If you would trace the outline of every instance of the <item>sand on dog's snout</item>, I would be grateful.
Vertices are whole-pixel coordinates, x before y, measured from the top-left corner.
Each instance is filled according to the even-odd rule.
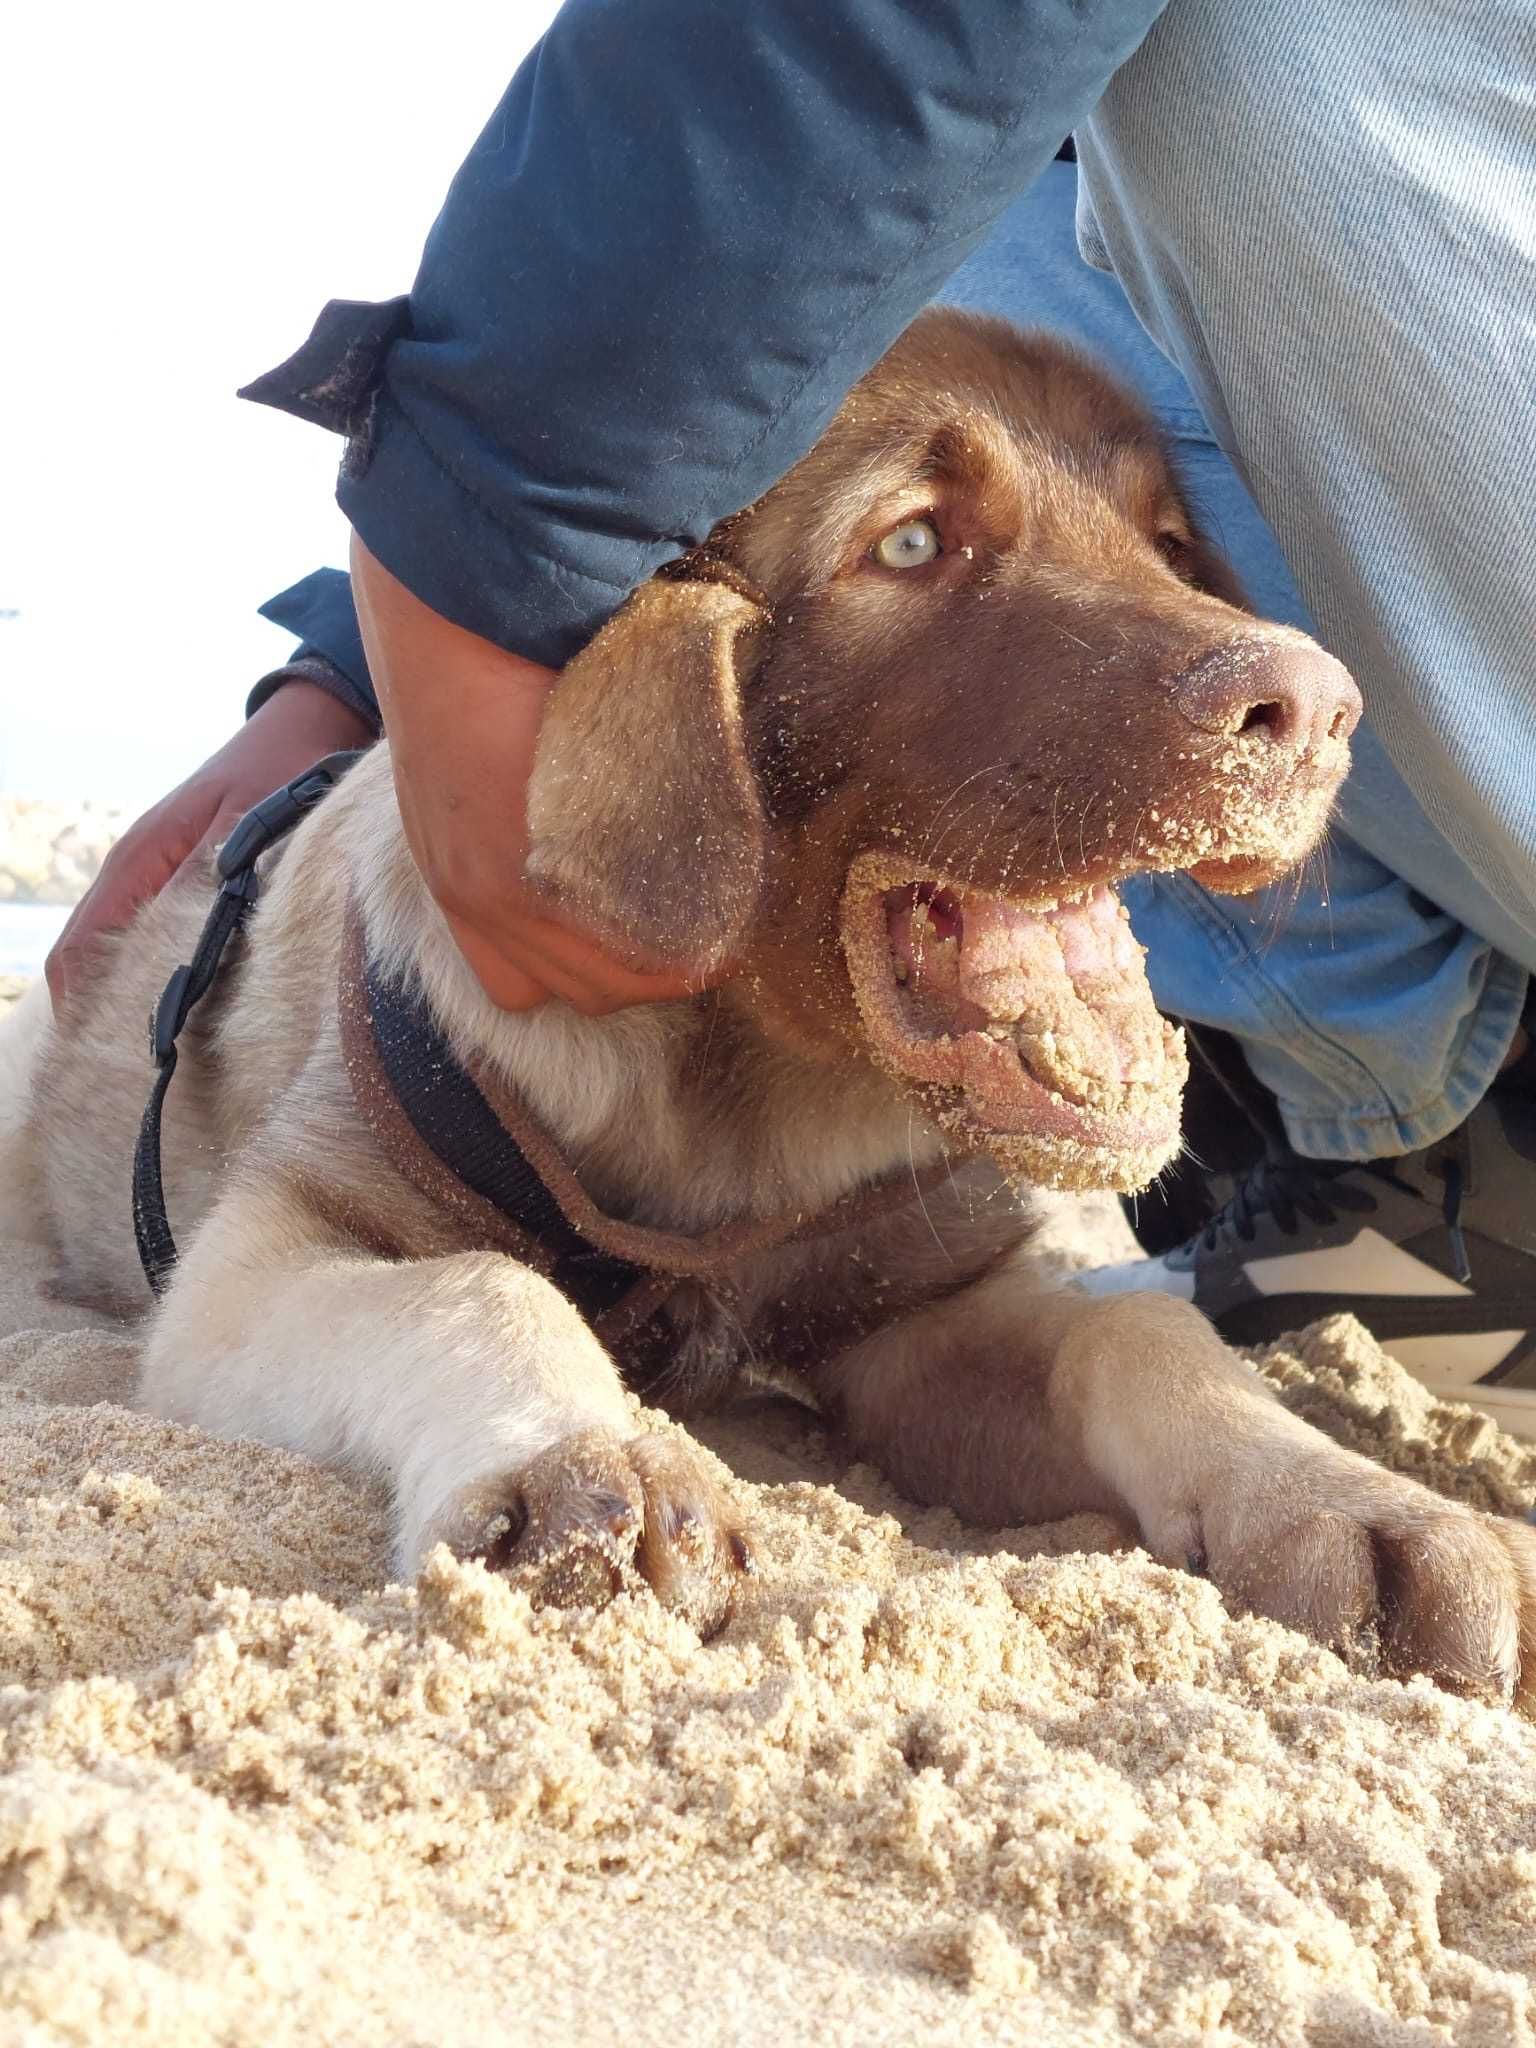
[[[415,1590],[382,1590],[382,1503],[337,1477],[260,1447],[220,1443],[108,1406],[133,1366],[121,1336],[83,1331],[0,1343],[0,2043],[408,2043],[665,2044],[1117,2043],[1509,2048],[1532,2041],[1536,1963],[1536,1732],[1503,1711],[1349,1673],[1334,1657],[1272,1624],[1227,1616],[1210,1586],[1108,1548],[1114,1532],[1095,1520],[987,1536],[903,1507],[868,1469],[836,1469],[813,1422],[782,1406],[735,1417],[709,1434],[728,1455],[762,1566],[756,1605],[708,1648],[641,1594],[595,1615],[536,1613],[506,1584],[438,1555]],[[1484,1507],[1522,1506],[1536,1488],[1536,1456],[1421,1393],[1350,1324],[1333,1323],[1266,1367],[1287,1400],[1358,1446]],[[1,1328],[61,1321],[14,1260]]]

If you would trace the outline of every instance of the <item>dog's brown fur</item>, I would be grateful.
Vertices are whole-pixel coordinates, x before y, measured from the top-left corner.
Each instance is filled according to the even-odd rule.
[[[359,905],[373,957],[422,983],[453,1044],[521,1093],[608,1213],[677,1232],[827,1205],[867,1180],[942,1157],[943,1090],[911,1088],[871,1033],[845,957],[852,872],[865,857],[1034,906],[1145,866],[1186,866],[1217,885],[1253,884],[1305,854],[1325,820],[1356,708],[1346,678],[1301,636],[1254,621],[1201,537],[1146,418],[1092,369],[1048,342],[952,314],[925,318],[855,392],[821,443],[774,492],[713,536],[700,577],[648,585],[564,675],[552,701],[530,799],[532,883],[634,957],[727,978],[698,999],[591,1022],[555,1006],[522,1018],[494,1011],[459,956],[407,853],[381,745],[273,863],[247,951],[196,1018],[167,1118],[168,1196],[185,1257],[150,1330],[140,1400],[161,1414],[385,1470],[394,1486],[402,1568],[437,1539],[545,1574],[553,1597],[589,1597],[631,1555],[662,1596],[709,1628],[727,1613],[743,1550],[701,1464],[632,1430],[617,1367],[550,1283],[466,1235],[385,1161],[355,1109],[337,1042],[337,969],[348,899]],[[1026,1258],[1031,1209],[1000,1172],[1035,1156],[1028,1132],[995,1141],[968,1110],[944,1191],[831,1237],[753,1254],[674,1298],[664,1395],[686,1407],[760,1356],[801,1372],[850,1440],[915,1496],[994,1524],[1101,1508],[1171,1562],[1198,1560],[1227,1594],[1341,1644],[1376,1629],[1391,1666],[1524,1698],[1536,1665],[1536,1541],[1345,1454],[1280,1409],[1192,1309],[1162,1298],[1043,1294]],[[56,1241],[62,1287],[127,1303],[141,1296],[124,1188],[144,1086],[141,1019],[205,914],[201,887],[174,888],[105,952],[96,985],[26,1053],[31,1120],[0,1142]],[[920,572],[883,566],[872,550],[905,519],[933,524],[943,552]],[[1038,1155],[1062,1180],[1124,1177],[1109,1138]]]

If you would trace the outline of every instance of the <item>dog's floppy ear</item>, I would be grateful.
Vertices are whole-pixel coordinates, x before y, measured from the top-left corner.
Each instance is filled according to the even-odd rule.
[[[703,978],[726,961],[753,918],[762,884],[766,823],[745,741],[740,695],[742,679],[766,640],[767,609],[731,582],[657,579],[641,587],[563,672],[553,692],[541,731],[528,798],[528,883],[557,909],[640,963]]]

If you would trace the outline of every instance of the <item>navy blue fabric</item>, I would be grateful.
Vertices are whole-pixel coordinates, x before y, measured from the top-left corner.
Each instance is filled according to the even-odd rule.
[[[302,643],[290,661],[317,654],[334,667],[349,687],[335,692],[377,726],[379,715],[351,593],[350,578],[343,570],[327,568],[315,571],[259,607],[259,615],[296,635]],[[260,679],[247,699],[247,715],[255,711],[289,675],[287,665]]]
[[[343,570],[319,569],[259,607],[260,615],[287,630],[342,669],[354,681],[367,685],[368,670],[351,593],[350,578]]]
[[[340,504],[378,559],[435,610],[503,646],[554,666],[568,660],[636,585],[774,482],[810,447],[846,393],[1044,167],[1160,13],[1161,0],[748,0],[570,0],[521,68],[453,184],[410,293],[408,323],[386,346],[368,307],[322,329],[354,414],[360,357],[375,347],[373,401],[337,491]],[[302,409],[328,368],[311,345],[285,402],[281,375],[261,380],[265,400]]]

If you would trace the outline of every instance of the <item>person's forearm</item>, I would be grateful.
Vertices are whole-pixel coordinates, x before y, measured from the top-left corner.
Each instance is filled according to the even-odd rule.
[[[1162,9],[1157,0],[761,0],[737,9],[702,0],[570,0],[514,81],[453,185],[392,342],[356,345],[365,314],[344,317],[298,380],[264,379],[255,393],[318,417],[339,387],[368,382],[367,359],[383,363],[375,396],[338,406],[357,431],[338,497],[369,549],[433,610],[500,645],[552,666],[564,663],[638,582],[776,481],[813,442],[839,402],[1049,158]]]

